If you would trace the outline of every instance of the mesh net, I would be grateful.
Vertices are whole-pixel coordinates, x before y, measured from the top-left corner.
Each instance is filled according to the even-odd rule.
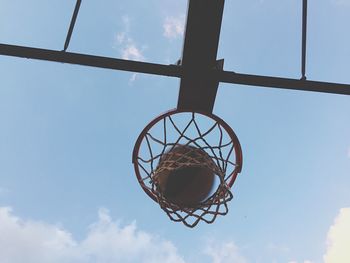
[[[220,121],[197,113],[182,112],[174,114],[166,114],[153,125],[144,130],[143,136],[139,146],[138,155],[134,157],[134,162],[139,181],[144,190],[153,198],[173,221],[182,222],[189,227],[194,227],[201,221],[212,224],[218,215],[224,215],[228,213],[228,209],[227,202],[233,198],[230,188],[234,181],[236,176],[240,169],[241,164],[236,155],[238,144],[231,135],[232,130],[228,131],[228,127],[224,127]],[[206,199],[193,206],[183,204],[175,203],[168,199],[164,194],[159,183],[159,175],[165,172],[169,172],[184,167],[201,167],[210,170],[216,177],[213,189]],[[185,147],[187,151],[175,151],[180,147]]]

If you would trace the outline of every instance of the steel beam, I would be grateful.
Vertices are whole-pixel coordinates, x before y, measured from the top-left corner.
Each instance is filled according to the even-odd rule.
[[[68,32],[66,38],[63,51],[66,51],[69,45],[70,41],[74,28],[75,24],[78,14],[81,3],[81,0],[77,0],[73,14],[71,20]]]
[[[217,77],[221,82],[239,84],[264,87],[286,89],[293,90],[318,92],[338,94],[345,95],[350,95],[350,84],[344,84],[325,82],[284,78],[264,76],[251,75],[245,74],[239,74],[234,72],[222,71],[217,71]]]
[[[182,110],[191,110],[211,113],[214,105],[217,89],[219,84],[217,79],[211,73],[214,68],[218,65],[216,61],[220,32],[224,6],[224,0],[189,0],[186,29],[184,43],[182,59],[181,63],[183,67],[184,75],[181,79],[177,109]]]
[[[59,51],[27,47],[11,45],[0,44],[0,55],[12,56],[26,58],[73,64],[103,68],[117,70],[136,72],[150,74],[161,75],[175,77],[181,77],[181,67],[174,65],[166,65],[151,63],[118,59],[114,58],[90,55]]]
[[[182,66],[158,64],[118,59],[106,57],[89,55],[35,48],[2,44],[0,44],[0,55],[4,55],[9,56],[48,61],[66,63],[101,68],[134,72],[181,78],[185,74]],[[208,74],[213,76],[219,82],[265,87],[307,91],[320,92],[346,95],[350,95],[350,84],[344,84],[316,81],[274,77],[243,74],[228,71],[224,71],[215,69],[212,69],[207,72],[202,72],[202,76]]]

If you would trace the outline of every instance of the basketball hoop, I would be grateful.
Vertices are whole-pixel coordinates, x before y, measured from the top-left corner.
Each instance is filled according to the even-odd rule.
[[[136,175],[139,182],[144,191],[164,210],[171,220],[184,223],[187,227],[194,227],[201,221],[212,224],[218,215],[224,215],[228,213],[227,202],[231,200],[233,196],[230,189],[242,167],[242,151],[237,137],[228,124],[213,114],[198,112],[191,112],[179,110],[173,110],[163,114],[152,121],[146,126],[137,139],[133,152],[133,162]],[[176,190],[175,195],[171,189]]]

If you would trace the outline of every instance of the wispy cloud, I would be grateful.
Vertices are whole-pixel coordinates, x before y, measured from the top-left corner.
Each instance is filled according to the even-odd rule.
[[[178,15],[180,16],[172,17],[166,17],[163,24],[163,34],[166,38],[171,39],[175,39],[179,37],[182,37],[184,33],[185,23],[185,16],[183,15]]]
[[[348,158],[350,158],[350,146],[348,149],[348,153],[347,154]]]
[[[137,73],[133,73],[129,80],[129,85],[132,85],[133,81],[134,83],[137,78],[138,74]]]
[[[115,39],[114,48],[118,49],[119,52],[122,59],[138,61],[144,61],[145,57],[143,53],[146,47],[144,45],[140,48],[138,44],[136,42],[131,36],[130,27],[131,29],[131,21],[129,17],[130,16],[124,15],[122,18],[122,24],[123,29],[119,32],[116,34]],[[137,77],[137,73],[133,73],[129,80],[129,85],[132,85],[135,81]]]
[[[323,258],[325,263],[331,263],[350,262],[350,251],[349,247],[350,241],[350,207],[346,208],[342,208],[339,213],[335,220],[333,225],[329,229],[327,240],[327,250]]]
[[[238,263],[247,263],[248,261],[241,255],[238,247],[232,242],[226,242],[222,243],[216,242],[210,242],[204,251],[204,253],[212,258],[211,262],[216,263],[229,263],[233,262]]]
[[[139,48],[139,46],[134,40],[131,36],[130,29],[130,20],[129,16],[126,15],[122,17],[123,29],[122,31],[117,33],[115,37],[115,45],[114,45],[119,51],[123,59],[141,61],[143,61],[145,58],[143,54],[143,49]]]
[[[37,221],[24,220],[13,215],[11,208],[7,207],[0,207],[0,262],[20,263],[24,262],[33,263],[44,263],[49,262],[53,263],[112,262],[155,262],[178,263],[184,263],[183,258],[178,255],[176,247],[169,241],[160,238],[152,234],[137,229],[136,222],[123,226],[112,220],[107,210],[103,209],[99,211],[98,221],[91,225],[86,238],[81,241],[77,241],[70,232],[56,225],[46,223]]]
[[[129,43],[124,47],[123,47],[121,51],[123,60],[124,59],[131,60],[135,60],[139,61],[144,60],[144,57],[141,51],[136,46],[134,43]]]

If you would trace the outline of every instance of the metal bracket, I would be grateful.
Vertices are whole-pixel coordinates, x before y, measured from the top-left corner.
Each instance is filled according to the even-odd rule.
[[[216,60],[224,5],[224,0],[190,0],[189,2],[186,29],[182,59],[182,65],[183,75],[181,78],[179,95],[177,109],[181,110],[198,111],[209,113],[212,112],[219,82],[216,75],[213,70],[217,67],[218,63]]]

